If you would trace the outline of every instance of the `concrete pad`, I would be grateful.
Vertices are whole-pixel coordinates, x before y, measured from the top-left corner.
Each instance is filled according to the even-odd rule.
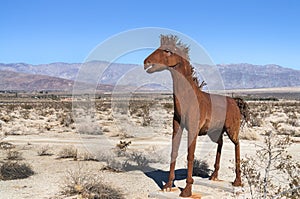
[[[179,188],[172,188],[172,191],[168,192],[165,192],[161,190],[155,192],[151,192],[149,195],[149,198],[164,199],[179,199],[184,198],[179,196],[181,192]],[[193,192],[193,195],[190,197],[184,197],[187,199],[204,199],[203,194],[201,193]]]

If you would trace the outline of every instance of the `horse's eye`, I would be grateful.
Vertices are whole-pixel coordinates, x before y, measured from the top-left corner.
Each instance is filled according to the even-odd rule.
[[[164,52],[168,53],[173,54],[173,52],[171,50],[167,49],[165,49]]]

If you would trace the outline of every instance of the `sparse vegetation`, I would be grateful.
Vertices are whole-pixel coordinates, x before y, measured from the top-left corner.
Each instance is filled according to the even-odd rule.
[[[173,109],[173,105],[174,107],[173,103],[164,103],[163,105],[163,109],[164,108],[168,111],[174,110]]]
[[[152,119],[150,115],[150,109],[153,105],[153,103],[146,101],[131,101],[129,105],[130,114],[131,116],[135,116],[141,118],[142,118],[141,126],[149,126],[150,124]]]
[[[108,153],[104,154],[104,153],[99,157],[97,158],[99,161],[106,162],[106,166],[101,169],[106,170],[117,172],[135,170],[146,170],[149,168],[149,164],[151,163],[155,163],[162,162],[162,160],[161,155],[155,153],[148,150],[149,151],[128,150],[128,146],[132,143],[130,142],[121,141],[122,145],[122,146],[117,145],[113,153]],[[125,149],[124,145],[126,145]]]
[[[209,168],[209,166],[206,161],[195,159],[193,163],[193,176],[197,176],[205,178],[209,177],[212,171]]]
[[[58,157],[61,158],[74,158],[72,159],[77,160],[78,154],[77,150],[76,148],[72,146],[69,146],[64,148],[58,153]]]
[[[123,199],[124,197],[122,192],[112,187],[103,181],[100,177],[93,174],[94,173],[83,172],[81,167],[77,170],[70,170],[65,177],[64,182],[62,186],[62,194],[68,196],[76,196],[76,194],[78,198],[94,199],[96,198],[107,199]]]
[[[88,152],[86,152],[82,154],[82,160],[85,161],[99,161],[96,156],[95,156]]]
[[[151,161],[151,160],[146,157],[143,153],[139,152],[134,152],[127,154],[128,159],[136,163],[138,168],[143,169],[147,167]]]
[[[126,151],[126,150],[129,146],[131,143],[131,141],[126,142],[128,141],[120,141],[120,143],[116,145],[117,148],[122,151]]]
[[[8,180],[21,179],[26,178],[34,174],[34,173],[30,165],[26,163],[17,162],[13,161],[7,161],[0,166],[0,179],[3,180]]]
[[[291,156],[287,152],[287,147],[291,144],[289,136],[280,138],[275,135],[271,132],[267,132],[266,135],[263,146],[257,145],[258,149],[255,157],[247,157],[242,160],[241,168],[245,179],[248,185],[250,193],[252,198],[272,198],[276,196],[280,198],[284,196],[288,198],[295,198],[295,199],[300,197],[300,163],[293,160]]]
[[[38,156],[49,156],[53,155],[50,151],[50,147],[48,145],[40,147],[37,151]]]
[[[15,168],[19,165],[25,164],[24,169],[26,165],[32,169],[42,165],[57,165],[56,174],[62,165],[72,168],[79,162],[93,166],[94,170],[85,178],[87,183],[92,183],[99,172],[111,175],[129,176],[131,170],[140,170],[144,171],[150,168],[156,168],[157,162],[167,166],[169,154],[163,154],[150,149],[146,144],[156,142],[144,137],[143,131],[139,134],[123,127],[119,128],[114,125],[116,121],[111,105],[110,99],[103,97],[95,100],[95,112],[87,113],[87,103],[83,102],[84,106],[78,114],[72,112],[72,103],[68,102],[34,99],[26,99],[24,103],[21,98],[15,103],[6,100],[0,108],[0,121],[1,127],[0,134],[8,137],[0,142],[0,165],[5,173],[14,173],[19,169],[7,170],[9,168]],[[275,138],[283,138],[287,135],[291,136],[292,147],[300,143],[300,101],[249,101],[252,121],[243,127],[240,136],[242,145],[240,153],[244,154],[247,150],[246,144],[252,145],[260,143],[270,134],[266,133],[272,131]],[[153,126],[158,136],[170,137],[172,132],[172,124],[173,110],[172,95],[152,100],[135,99],[124,107],[120,106],[118,110],[129,109],[123,116],[143,130]],[[272,185],[268,183],[267,190],[272,190],[274,194],[278,194],[278,198],[298,198],[297,188],[299,181],[299,170],[298,155],[291,157],[286,154],[281,165],[278,160],[269,173]],[[243,171],[248,173],[248,180],[244,174],[245,193],[250,192],[248,183],[252,183],[253,198],[258,197],[260,189],[258,181],[263,182],[264,170],[260,164],[265,163],[254,156],[247,155],[243,160],[243,164],[249,166]],[[83,139],[87,138],[89,142],[103,134],[112,145],[111,150],[103,151],[103,155],[82,152],[69,144],[68,140],[74,140],[76,133],[80,133]],[[66,191],[64,197],[77,198],[97,198],[97,188],[82,188],[83,186],[70,186]],[[203,177],[207,177],[211,172],[205,161],[195,160],[194,165],[194,175]],[[57,175],[46,166],[45,171],[39,167],[37,171],[40,175]],[[24,135],[32,135],[35,140],[18,141],[23,139]],[[54,153],[58,159],[51,157],[37,157],[50,154]],[[59,158],[70,158],[81,161],[76,162],[68,160],[63,160]],[[51,148],[46,144],[45,139],[51,140]],[[1,175],[1,180],[11,179],[6,177]],[[106,182],[99,179],[98,184]],[[56,142],[58,138],[65,142]],[[24,192],[30,189],[18,189]],[[81,162],[83,161],[98,161],[99,162]],[[111,180],[104,176],[103,180]],[[76,120],[78,116],[83,119]],[[15,186],[19,186],[17,180]],[[68,183],[62,183],[63,187]],[[166,138],[159,141],[164,142]],[[227,159],[226,155],[221,157]],[[45,161],[52,161],[50,164]],[[103,166],[102,171],[98,170]],[[140,136],[144,138],[141,141]],[[30,184],[25,186],[34,186]],[[26,145],[30,141],[30,145]]]
[[[7,160],[22,160],[23,159],[22,154],[21,152],[14,150],[8,150],[7,153]]]
[[[12,144],[8,142],[3,141],[1,142],[0,143],[0,149],[9,150],[14,148],[16,147]]]

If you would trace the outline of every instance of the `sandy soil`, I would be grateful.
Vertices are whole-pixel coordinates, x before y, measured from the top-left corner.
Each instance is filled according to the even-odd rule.
[[[126,198],[178,198],[179,190],[169,193],[164,193],[159,191],[163,183],[168,179],[169,156],[171,148],[172,114],[172,108],[164,105],[172,102],[167,100],[154,103],[148,109],[144,104],[136,105],[135,109],[129,114],[122,114],[129,118],[124,118],[111,108],[101,104],[96,109],[95,117],[91,117],[86,120],[78,120],[74,123],[68,120],[70,110],[59,107],[39,107],[39,105],[28,108],[16,104],[12,110],[7,104],[1,108],[0,120],[2,137],[2,142],[9,142],[15,146],[14,150],[21,152],[24,162],[31,164],[35,174],[25,179],[0,181],[0,198],[69,198],[61,194],[68,171],[81,169],[85,171],[101,177],[104,182],[123,192]],[[293,114],[288,111],[283,111],[286,106],[271,104],[274,102],[262,103],[254,102],[255,111],[257,112],[256,118],[261,120],[252,122],[257,124],[250,127],[245,127],[241,133],[241,157],[254,156],[258,144],[263,145],[263,136],[266,131],[280,131],[284,134],[293,134],[294,143],[290,146],[289,151],[295,160],[300,160],[299,118],[300,112],[295,108]],[[223,181],[211,182],[207,178],[195,177],[193,192],[202,194],[202,198],[246,198],[250,196],[246,185],[242,188],[235,188],[230,184],[234,179],[234,146],[225,135],[219,177]],[[126,157],[116,155],[116,145],[121,141],[131,142],[125,153],[138,152],[150,160],[145,169],[133,164],[132,168],[122,172],[101,169],[113,160],[124,163]],[[210,169],[213,170],[216,150],[217,145],[206,136],[198,138],[197,147],[195,157],[208,163]],[[177,179],[174,184],[179,187],[184,187],[185,183],[186,155],[187,148],[186,143],[186,133],[184,133],[176,168]],[[58,158],[61,150],[70,147],[77,148],[78,158]],[[38,152],[43,147],[47,147],[52,156],[39,156]],[[7,149],[0,149],[0,163],[6,161]],[[85,160],[87,153],[101,161],[89,161]],[[130,125],[119,125],[120,120]],[[112,165],[119,169],[119,164]],[[87,120],[92,122],[92,126]],[[287,122],[290,118],[291,122]]]

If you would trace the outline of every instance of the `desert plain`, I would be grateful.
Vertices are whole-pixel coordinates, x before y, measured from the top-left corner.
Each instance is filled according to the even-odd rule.
[[[0,176],[0,199],[25,198],[98,198],[97,191],[102,191],[116,194],[99,197],[104,198],[179,198],[179,191],[175,189],[170,194],[159,191],[167,179],[170,159],[173,110],[173,103],[172,94],[159,94],[139,94],[123,96],[101,95],[93,99],[79,96],[75,97],[44,97],[31,95],[23,97],[19,96],[2,95],[0,103],[0,162],[1,170],[7,164],[25,164],[32,170],[31,174],[21,179],[8,179],[4,177],[5,167]],[[251,114],[251,120],[241,128],[240,134],[241,152],[241,159],[256,157],[256,152],[264,143],[265,138],[271,133],[277,140],[289,136],[290,142],[286,149],[292,160],[296,162],[300,162],[300,99],[288,99],[260,97],[250,98],[252,94],[245,95]],[[246,176],[242,176],[244,187],[235,188],[231,184],[235,177],[234,168],[234,146],[225,134],[219,176],[220,181],[209,181],[208,177],[213,170],[217,145],[210,140],[208,136],[198,136],[195,158],[201,163],[204,173],[194,177],[195,181],[193,191],[203,198],[252,198]],[[183,188],[185,184],[187,145],[187,135],[186,130],[183,135],[176,167],[176,179],[174,183],[176,187]],[[284,178],[277,176],[276,183],[285,187],[287,182]],[[106,186],[101,189],[93,189],[100,183]]]

